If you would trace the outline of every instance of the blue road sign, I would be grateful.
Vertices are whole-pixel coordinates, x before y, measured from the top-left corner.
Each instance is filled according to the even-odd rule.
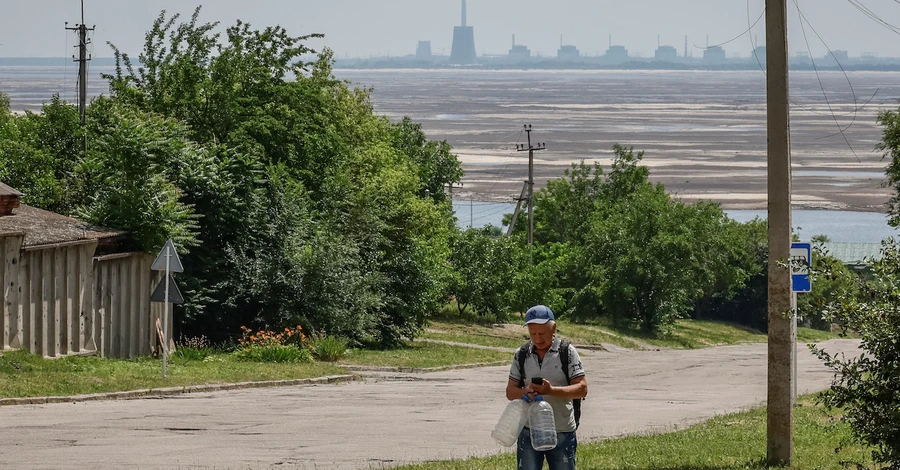
[[[792,284],[792,292],[805,293],[811,292],[811,282],[809,274],[809,268],[811,265],[811,243],[796,242],[792,244],[790,252],[790,261]]]

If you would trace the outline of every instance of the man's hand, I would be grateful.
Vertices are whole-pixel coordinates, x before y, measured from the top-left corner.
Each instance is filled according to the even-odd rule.
[[[531,383],[527,385],[526,389],[530,398],[534,399],[533,398],[538,395],[546,395],[551,396],[555,391],[555,387],[550,384],[548,380],[544,379],[543,380],[542,384],[539,385]]]

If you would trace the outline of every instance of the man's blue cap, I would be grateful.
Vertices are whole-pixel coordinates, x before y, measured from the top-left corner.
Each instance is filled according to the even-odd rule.
[[[526,324],[544,324],[555,319],[553,312],[549,307],[542,305],[531,307],[526,313],[525,318]]]

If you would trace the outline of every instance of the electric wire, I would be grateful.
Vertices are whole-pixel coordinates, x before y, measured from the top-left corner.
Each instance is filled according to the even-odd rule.
[[[850,143],[836,116],[833,111],[833,108],[829,99],[820,75],[814,58],[811,49],[804,22],[806,19],[801,10],[799,4],[799,0],[793,0],[798,13],[801,29],[807,48],[816,78],[822,91],[823,97],[828,108],[843,139],[853,155],[860,164],[862,162]],[[829,52],[833,55],[830,48],[828,48]],[[854,92],[854,100],[857,98]],[[826,48],[829,47],[825,43]],[[852,84],[851,89],[852,92]]]

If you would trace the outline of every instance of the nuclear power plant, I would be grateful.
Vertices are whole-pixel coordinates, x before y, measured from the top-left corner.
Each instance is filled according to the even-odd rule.
[[[449,63],[455,65],[469,65],[477,63],[477,56],[474,37],[474,28],[467,25],[467,21],[466,0],[462,0],[461,26],[454,27],[454,32],[450,59]]]
[[[605,51],[580,49],[575,43],[566,44],[561,34],[558,51],[552,55],[546,55],[516,41],[516,35],[512,35],[512,45],[507,53],[484,53],[479,57],[476,51],[474,27],[467,24],[467,0],[461,0],[460,26],[453,26],[452,48],[447,56],[443,47],[435,48],[428,38],[419,41],[414,53],[402,56],[384,56],[336,59],[336,65],[349,68],[460,67],[475,68],[618,69],[647,69],[674,70],[697,69],[724,70],[757,70],[766,66],[766,46],[757,46],[759,40],[753,41],[753,48],[742,51],[726,51],[721,45],[709,45],[708,37],[706,47],[690,46],[689,38],[685,36],[683,53],[671,45],[663,44],[661,36],[657,35],[657,46],[652,55],[645,56],[640,52],[631,53],[622,45],[614,45],[610,34],[608,47]],[[863,52],[859,57],[853,57],[843,50],[836,50],[823,57],[812,58],[807,54],[797,54],[789,59],[793,70],[900,70],[900,58],[879,58],[875,54]],[[534,38],[535,33],[531,32],[529,37]],[[447,44],[440,40],[437,44]]]

